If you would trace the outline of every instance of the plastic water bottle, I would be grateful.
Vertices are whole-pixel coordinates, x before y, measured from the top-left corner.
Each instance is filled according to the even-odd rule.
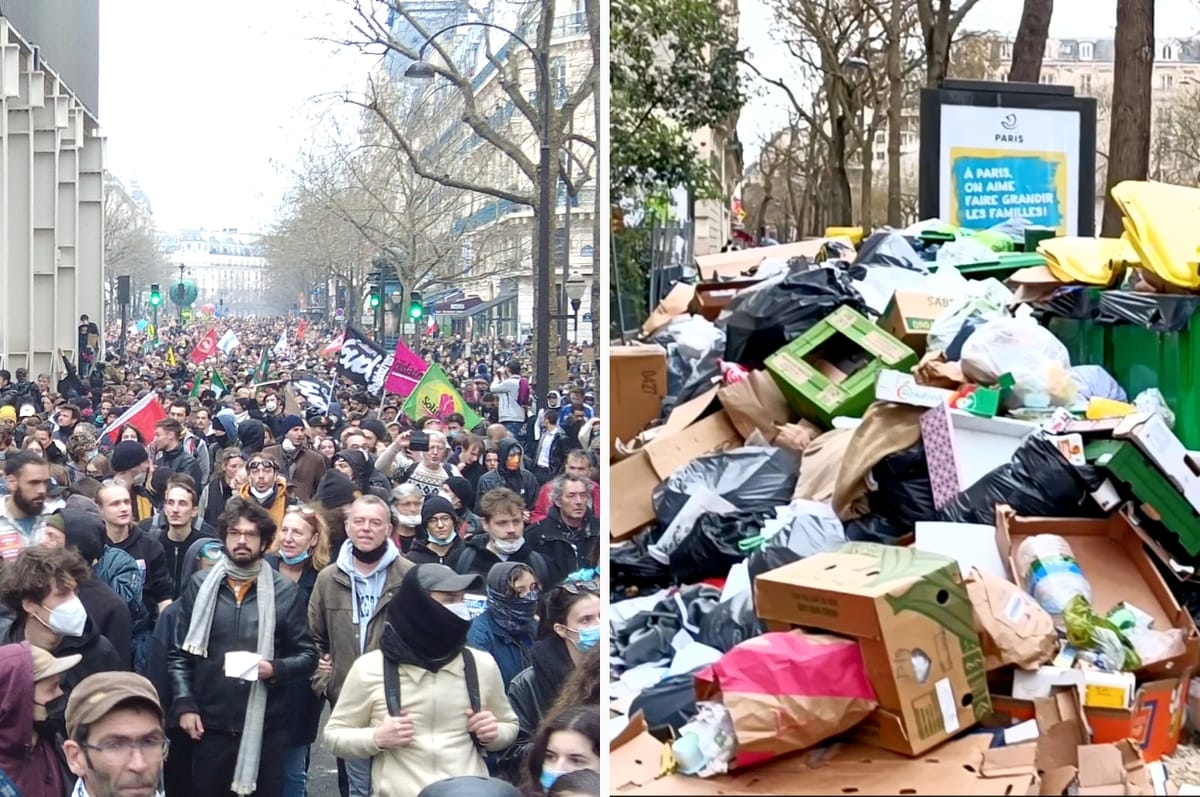
[[[1067,541],[1059,535],[1036,535],[1026,539],[1019,545],[1016,555],[1016,563],[1027,590],[1047,612],[1060,619],[1065,608],[1074,597],[1081,596],[1091,604],[1092,590],[1081,570]]]

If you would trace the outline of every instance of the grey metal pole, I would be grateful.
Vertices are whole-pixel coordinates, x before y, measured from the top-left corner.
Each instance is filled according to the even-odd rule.
[[[541,129],[539,183],[537,281],[535,295],[537,307],[535,334],[545,335],[547,339],[538,342],[535,375],[535,395],[544,395],[551,389],[549,371],[550,350],[548,346],[551,321],[551,244],[553,232],[554,207],[551,158],[551,113],[553,105],[548,65],[543,59],[543,54],[531,48],[532,53],[540,68],[541,86]]]

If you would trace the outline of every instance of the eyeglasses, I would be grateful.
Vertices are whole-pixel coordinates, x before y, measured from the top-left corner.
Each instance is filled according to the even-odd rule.
[[[259,461],[250,463],[247,467],[247,471],[270,470],[275,470],[276,466],[272,463],[267,461]]]
[[[113,759],[128,760],[136,749],[146,759],[160,757],[165,758],[170,744],[169,739],[157,735],[138,739],[119,739],[95,745],[79,742],[81,748],[94,751],[100,754]]]
[[[445,514],[439,514],[430,518],[430,523],[441,526],[442,525],[451,525],[454,523],[454,519]]]
[[[582,594],[599,593],[599,583],[591,579],[591,581],[577,581],[565,582],[557,586],[557,588],[574,595]]]
[[[296,505],[298,506],[293,506],[286,509],[285,513],[298,513],[307,517],[316,515],[316,510],[304,505]]]

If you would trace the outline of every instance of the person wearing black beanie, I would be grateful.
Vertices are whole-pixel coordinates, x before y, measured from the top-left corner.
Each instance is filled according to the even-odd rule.
[[[425,498],[421,508],[421,527],[417,533],[417,537],[406,557],[415,564],[433,563],[444,564],[456,551],[463,544],[456,531],[457,521],[455,510],[450,501],[438,495]]]
[[[362,494],[353,482],[341,472],[331,469],[322,476],[313,497],[313,501],[319,504],[325,510],[330,529],[330,552],[335,555],[346,540],[345,520],[354,501]]]
[[[458,575],[445,565],[421,564],[408,571],[389,607],[379,649],[365,654],[354,662],[324,731],[324,745],[336,755],[352,758],[374,757],[372,767],[373,794],[383,797],[410,797],[431,783],[457,776],[488,776],[484,753],[506,749],[517,737],[517,718],[508,701],[499,668],[490,654],[465,647],[470,613],[463,600],[466,590],[479,587],[479,577]],[[385,668],[395,672],[399,705],[389,705],[384,688]],[[474,707],[472,693],[479,695]]]

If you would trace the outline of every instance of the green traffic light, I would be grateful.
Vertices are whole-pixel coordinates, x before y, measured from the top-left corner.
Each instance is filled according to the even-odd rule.
[[[150,296],[149,300],[151,305],[156,307],[161,304],[162,299],[158,282],[150,284]]]
[[[423,308],[421,304],[415,302],[411,304],[409,311],[410,317],[414,319],[418,319],[422,317],[423,313]]]
[[[371,294],[370,297],[369,302],[372,309],[379,307],[380,303],[380,297],[376,294]]]

